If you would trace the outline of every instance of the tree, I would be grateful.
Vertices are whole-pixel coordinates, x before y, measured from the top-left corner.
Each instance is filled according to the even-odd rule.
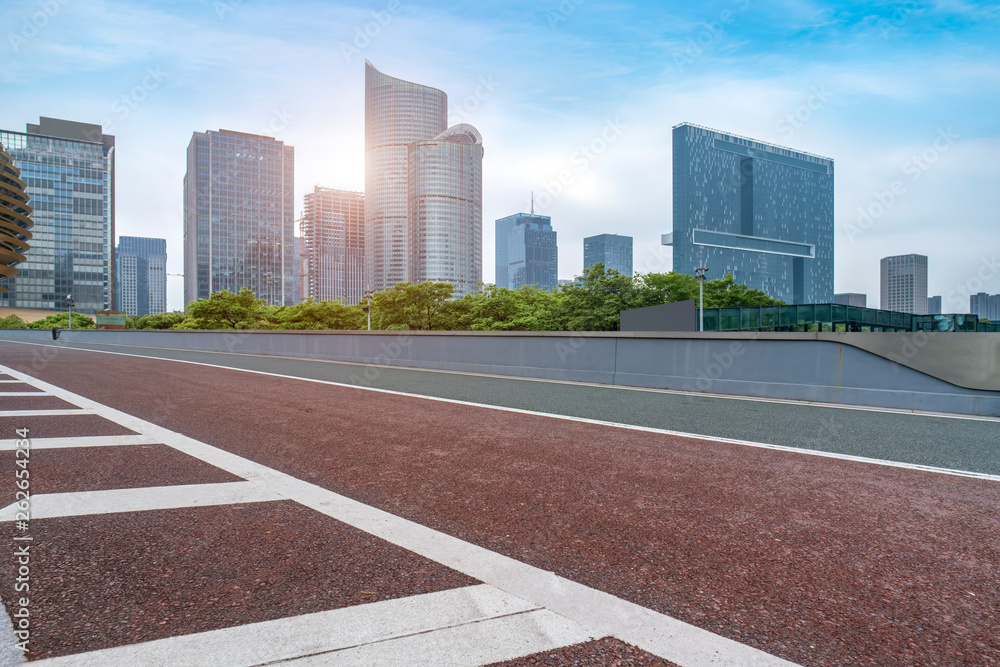
[[[27,327],[27,323],[16,314],[12,314],[4,318],[0,318],[0,329],[19,329]]]
[[[273,328],[293,330],[356,330],[364,328],[365,322],[365,316],[360,306],[348,306],[339,301],[333,301],[325,300],[316,302],[312,296],[294,306],[277,308],[272,319]]]
[[[771,298],[761,290],[751,289],[743,284],[737,283],[731,274],[727,274],[723,279],[705,281],[705,307],[717,308],[722,307],[739,307],[784,305],[784,301]]]
[[[34,321],[26,325],[28,329],[47,329],[55,327],[68,328],[69,322],[69,312],[61,312],[49,315],[44,318]],[[72,317],[73,329],[94,329],[96,326],[95,322],[90,318],[77,312],[73,312]]]
[[[602,263],[597,263],[586,268],[583,275],[571,284],[560,286],[560,312],[566,330],[575,331],[615,331],[620,329],[620,311],[635,307],[641,303],[633,277],[621,275],[615,270],[607,271]]]
[[[517,331],[542,331],[561,330],[565,328],[560,317],[560,293],[554,290],[541,290],[532,286],[523,286],[515,291],[490,285],[482,291],[468,295],[460,300],[449,302],[448,306],[453,306],[457,329],[492,331],[512,330]]]
[[[393,330],[416,330],[447,329],[445,304],[453,295],[454,285],[442,282],[425,282],[417,284],[402,282],[392,288],[374,293],[371,298],[372,318],[373,328]]]
[[[185,320],[187,316],[181,311],[174,311],[165,313],[149,314],[140,316],[127,318],[127,327],[135,329],[144,329],[165,330],[175,328]]]
[[[262,320],[266,321],[268,312],[264,299],[256,299],[254,293],[249,288],[243,288],[238,294],[225,290],[213,294],[207,299],[201,299],[188,306],[188,313],[196,328],[205,329],[244,329],[259,328]]]

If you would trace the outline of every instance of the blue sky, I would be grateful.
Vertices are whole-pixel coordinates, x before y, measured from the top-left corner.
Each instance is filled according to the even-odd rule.
[[[688,121],[833,158],[836,164],[836,291],[865,292],[877,307],[880,257],[917,252],[930,256],[930,293],[944,295],[946,312],[967,310],[969,292],[1000,290],[1000,46],[1000,3],[956,0],[878,3],[736,0],[701,3],[544,0],[539,2],[413,3],[402,0],[356,3],[211,0],[137,3],[118,0],[5,0],[0,11],[0,127],[19,130],[42,115],[102,124],[118,139],[118,234],[167,238],[170,272],[182,273],[182,182],[190,133],[221,128],[274,135],[296,148],[296,212],[313,185],[363,190],[363,64],[366,57],[385,73],[440,88],[448,93],[452,122],[472,122],[484,135],[484,280],[493,279],[493,220],[526,209],[532,189],[560,236],[560,277],[571,277],[582,269],[582,238],[604,232],[634,236],[636,271],[665,271],[671,267],[670,250],[659,245],[660,234],[671,230],[671,127]],[[169,307],[182,307],[181,278],[169,278]],[[562,171],[570,174],[561,192],[556,184]]]

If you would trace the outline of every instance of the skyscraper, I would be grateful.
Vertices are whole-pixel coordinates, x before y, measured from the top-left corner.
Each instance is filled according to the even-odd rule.
[[[19,169],[33,208],[31,250],[20,267],[20,274],[7,279],[8,292],[0,294],[0,306],[56,310],[64,308],[67,296],[72,296],[78,310],[94,312],[113,308],[115,298],[113,253],[115,194],[115,137],[104,134],[101,126],[42,117],[37,125],[27,123],[26,132],[0,131],[0,142]]]
[[[294,300],[294,148],[270,137],[225,130],[194,133],[187,152],[187,170],[184,181],[184,228],[185,304],[190,303],[222,290],[237,292],[246,287],[271,305],[291,305]]]
[[[377,291],[405,281],[439,280],[456,284],[456,297],[470,292],[481,279],[482,138],[476,129],[464,123],[447,129],[447,96],[442,91],[384,75],[366,60],[366,131],[365,280],[367,289]]]
[[[31,228],[34,224],[30,218],[33,209],[28,205],[29,199],[25,191],[26,185],[21,179],[19,170],[13,163],[11,158],[0,143],[0,294],[7,291],[5,284],[8,279],[18,274],[20,270],[15,267],[26,259],[25,253],[30,247],[29,242],[32,238]]]
[[[378,71],[370,62],[366,61],[365,80],[365,137],[366,145],[365,206],[366,228],[365,242],[366,264],[366,281],[373,291],[382,290],[409,279],[407,261],[409,196],[408,189],[408,151],[411,143],[436,137],[447,128],[447,95],[440,90],[390,77]]]
[[[117,307],[128,315],[135,316],[163,313],[167,310],[166,297],[166,239],[124,236],[119,238],[116,255],[118,296]]]
[[[836,304],[853,306],[862,308],[867,307],[867,294],[857,293],[840,293],[834,294],[833,303]]]
[[[512,215],[495,221],[496,245],[496,286],[513,289],[526,285],[535,285],[546,290],[555,288],[558,283],[558,265],[557,232],[552,229],[550,217],[523,213]]]
[[[833,295],[834,259],[834,165],[833,160],[686,123],[673,127],[673,233],[663,235],[663,245],[673,245],[673,270],[693,275],[695,267],[706,266],[710,280],[732,273],[737,281],[788,303],[829,303]]]
[[[315,186],[314,192],[305,194],[304,213],[301,224],[303,251],[307,268],[304,284],[306,288],[302,298],[312,297],[318,300],[344,299],[347,304],[357,304],[362,299],[365,288],[364,277],[365,254],[364,250],[365,212],[365,197],[364,193]]]
[[[987,319],[993,321],[1000,320],[1000,294],[991,295],[983,292],[974,295],[970,295],[970,312],[981,318]]]
[[[600,263],[604,264],[606,270],[616,270],[620,275],[633,276],[633,238],[629,236],[623,236],[615,234],[602,234],[584,239],[584,268]]]
[[[427,281],[452,283],[455,287],[454,296],[459,298],[478,290],[482,277],[482,136],[469,124],[458,124],[429,140],[411,143],[408,150],[408,265],[409,281],[416,283]]]
[[[880,309],[923,315],[928,313],[928,257],[921,255],[911,254],[907,255],[886,257],[881,260],[880,283]]]
[[[928,298],[928,314],[933,315],[942,314],[942,304],[943,296],[934,296]]]

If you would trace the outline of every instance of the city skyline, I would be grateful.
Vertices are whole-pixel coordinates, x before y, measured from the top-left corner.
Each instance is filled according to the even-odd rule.
[[[86,8],[66,4],[35,35],[20,41],[20,17],[39,11],[36,3],[15,2],[5,9],[17,39],[7,44],[13,67],[2,76],[16,93],[0,118],[0,126],[14,128],[41,115],[106,124],[130,148],[119,157],[119,231],[123,234],[167,237],[170,247],[180,247],[180,188],[157,185],[181,179],[184,167],[176,156],[193,131],[213,127],[274,134],[299,149],[295,213],[300,214],[303,194],[314,185],[363,189],[363,60],[369,57],[392,74],[451,92],[451,124],[469,121],[498,144],[484,164],[484,218],[488,221],[527,207],[526,191],[536,190],[540,211],[570,225],[560,244],[561,279],[582,271],[582,241],[611,217],[629,221],[620,231],[636,238],[636,272],[667,271],[671,251],[659,247],[659,233],[671,227],[670,125],[690,121],[834,158],[838,168],[836,192],[836,292],[878,293],[878,258],[915,252],[932,257],[931,293],[943,295],[945,312],[965,311],[970,293],[997,291],[1000,275],[992,251],[997,195],[989,185],[997,175],[990,156],[999,142],[996,119],[988,113],[998,97],[995,9],[941,2],[914,12],[801,2],[762,7],[738,1],[693,6],[640,4],[622,10],[584,4],[487,7],[470,10],[439,5],[379,7],[384,25],[373,19],[370,8],[301,3],[280,11],[246,2],[177,3],[167,12],[124,2],[101,2]],[[263,35],[275,56],[264,66],[253,57]],[[492,275],[493,238],[485,234],[483,274]],[[180,308],[179,279],[171,279],[169,308]],[[942,241],[939,226],[947,218],[949,232]],[[175,252],[169,272],[182,272]],[[101,23],[101,29],[87,32],[78,27]]]

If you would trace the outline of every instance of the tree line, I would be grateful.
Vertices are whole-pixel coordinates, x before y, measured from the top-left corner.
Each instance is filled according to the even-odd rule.
[[[222,291],[188,305],[187,310],[126,318],[130,329],[248,329],[301,330],[366,330],[369,314],[363,309],[370,308],[371,329],[384,330],[559,331],[618,331],[623,310],[699,298],[697,278],[676,272],[640,274],[630,278],[596,263],[573,282],[548,291],[526,286],[515,290],[490,286],[460,299],[453,299],[454,286],[443,282],[399,283],[395,287],[378,292],[354,306],[335,301],[316,301],[310,298],[294,306],[270,306],[247,288],[237,293]],[[722,279],[704,281],[705,308],[784,304],[759,290],[751,290],[728,275]]]

